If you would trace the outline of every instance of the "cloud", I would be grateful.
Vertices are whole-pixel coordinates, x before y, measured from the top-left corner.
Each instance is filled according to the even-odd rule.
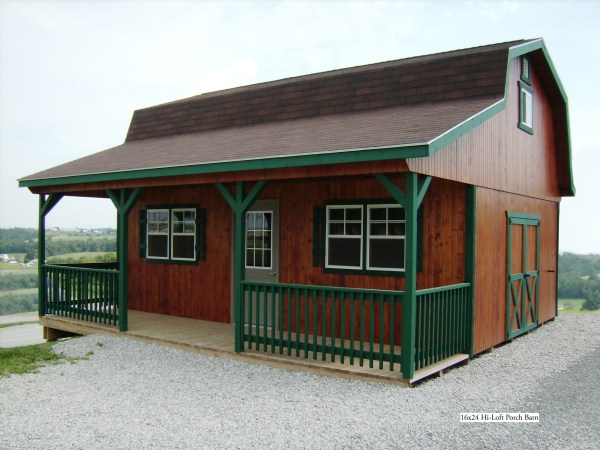
[[[214,91],[250,84],[255,80],[258,73],[258,65],[254,60],[247,58],[240,58],[233,62],[230,67],[222,70],[205,72],[194,79],[190,87],[185,92],[185,96],[191,96]]]

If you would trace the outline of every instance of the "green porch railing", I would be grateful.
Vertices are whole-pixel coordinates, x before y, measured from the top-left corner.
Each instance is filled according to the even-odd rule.
[[[118,302],[118,279],[119,271],[113,268],[115,264],[101,264],[99,268],[94,264],[76,265],[58,265],[44,264],[42,268],[44,281],[39,284],[45,298],[45,314],[52,314],[81,320],[109,325],[118,325],[119,321]]]
[[[401,370],[401,308],[405,292],[334,287],[242,281],[242,309],[245,320],[243,336],[243,343],[246,348],[316,359],[355,363],[362,365],[367,362],[371,368],[376,364],[380,369]],[[417,291],[415,335],[415,370],[420,369],[458,353],[468,353],[469,346],[470,294],[470,283],[463,283],[454,285]]]
[[[415,369],[420,369],[459,353],[469,353],[470,342],[469,323],[471,319],[470,293],[471,285],[466,283],[417,291],[415,342]]]
[[[336,361],[363,364],[367,362],[371,368],[377,363],[381,370],[386,364],[393,371],[396,364],[400,369],[400,315],[403,292],[289,284],[266,283],[242,281],[242,298],[245,321],[243,343],[247,348],[309,358]]]

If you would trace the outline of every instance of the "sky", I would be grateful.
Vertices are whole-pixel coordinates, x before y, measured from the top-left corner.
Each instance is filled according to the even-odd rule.
[[[559,251],[600,254],[600,141],[596,132],[600,124],[600,1],[497,1],[493,2],[325,1],[318,2],[254,1],[64,1],[0,0],[0,227],[37,227],[38,196],[19,186],[16,179],[123,143],[134,110],[210,91],[334,69],[519,39],[543,37],[568,97],[576,197],[563,199],[561,207]],[[64,198],[47,217],[47,226],[69,228],[116,227],[116,212],[108,200]]]

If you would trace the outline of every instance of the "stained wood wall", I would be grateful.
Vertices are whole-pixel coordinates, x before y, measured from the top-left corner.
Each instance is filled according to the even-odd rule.
[[[507,275],[507,250],[508,226],[507,211],[541,215],[540,230],[541,234],[540,261],[540,293],[538,318],[539,324],[555,317],[557,277],[558,203],[521,196],[478,187],[477,194],[476,290],[474,350],[478,353],[506,341]]]
[[[129,305],[131,309],[228,323],[231,319],[231,264],[232,215],[229,207],[213,184],[194,187],[146,188],[130,214],[129,249]],[[369,199],[390,198],[389,194],[371,175],[356,177],[344,177],[306,181],[294,180],[271,182],[261,195],[261,199],[280,199],[280,282],[288,283],[398,290],[404,290],[404,278],[392,276],[373,276],[346,274],[327,274],[320,268],[312,267],[313,207],[324,204],[326,200]],[[423,204],[423,270],[417,277],[418,288],[425,288],[457,283],[464,281],[464,241],[465,185],[437,179],[432,182]],[[151,263],[139,256],[139,211],[152,205],[194,204],[207,209],[207,259],[197,265],[186,265]]]
[[[539,198],[558,200],[559,194],[555,140],[555,127],[552,114],[552,105],[534,65],[532,68],[532,85],[534,93],[534,136],[518,128],[519,118],[519,98],[520,58],[514,58],[511,63],[506,109],[428,158],[416,158],[408,160],[410,170],[474,185]],[[559,170],[568,170],[565,166]]]

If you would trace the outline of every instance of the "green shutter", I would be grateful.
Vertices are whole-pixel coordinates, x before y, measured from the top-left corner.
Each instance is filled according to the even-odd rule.
[[[324,267],[325,238],[325,208],[321,206],[315,206],[313,214],[313,267]]]
[[[197,259],[201,261],[206,261],[206,208],[200,208],[197,210],[196,223],[196,243]]]
[[[423,272],[423,241],[424,227],[423,223],[424,219],[423,208],[423,204],[422,202],[417,212],[417,259],[416,264],[417,268],[417,272]]]
[[[146,234],[147,212],[146,208],[141,210],[140,209],[139,222],[139,256],[145,259],[146,253]]]

